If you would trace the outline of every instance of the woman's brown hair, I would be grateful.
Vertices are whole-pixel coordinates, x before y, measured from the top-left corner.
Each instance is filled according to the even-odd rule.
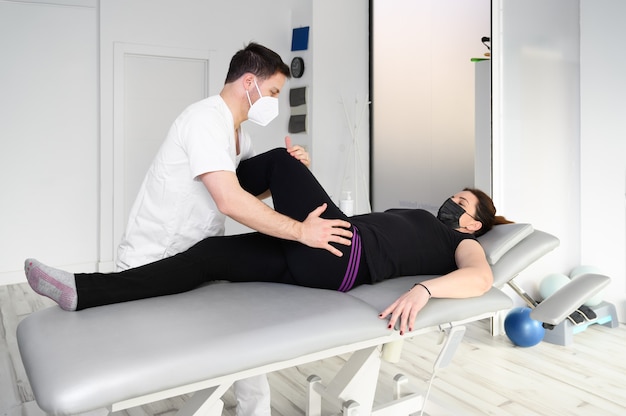
[[[468,191],[477,197],[478,201],[476,208],[476,212],[475,219],[482,223],[482,227],[473,234],[476,236],[480,236],[484,234],[488,231],[495,225],[513,223],[513,221],[511,221],[502,216],[496,215],[496,209],[492,199],[484,192],[478,189],[470,188],[465,188],[464,191]]]

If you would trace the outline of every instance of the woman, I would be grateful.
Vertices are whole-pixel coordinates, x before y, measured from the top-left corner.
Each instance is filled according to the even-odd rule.
[[[180,254],[143,266],[112,274],[92,273],[76,275],[46,266],[32,258],[25,261],[25,271],[29,283],[35,291],[56,301],[65,310],[79,310],[96,306],[188,291],[208,281],[225,280],[236,282],[261,281],[276,282],[318,288],[347,291],[361,284],[369,284],[396,277],[411,275],[443,275],[415,285],[379,315],[382,320],[390,316],[389,329],[400,319],[400,332],[411,329],[416,315],[432,296],[454,298],[479,296],[491,288],[493,277],[482,248],[475,238],[487,231],[495,224],[509,222],[502,217],[495,216],[495,208],[490,198],[479,190],[465,189],[446,201],[439,210],[437,217],[424,210],[393,210],[350,217],[352,240],[351,246],[332,244],[344,254],[338,257],[327,251],[257,233],[207,238]],[[348,219],[335,205],[308,169],[282,149],[276,149],[241,162],[236,174],[243,188],[255,195],[263,195],[269,188],[276,210],[299,221],[304,220],[307,214],[322,211],[322,217]]]

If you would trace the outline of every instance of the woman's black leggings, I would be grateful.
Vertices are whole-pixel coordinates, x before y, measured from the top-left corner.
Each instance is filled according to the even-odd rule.
[[[258,233],[212,237],[204,239],[186,251],[171,257],[139,267],[116,273],[104,274],[100,273],[76,274],[79,310],[95,306],[183,292],[195,288],[208,281],[223,280],[235,282],[276,282],[318,288],[346,291],[358,285],[371,282],[361,247],[359,234],[352,229],[354,235],[351,246],[334,244],[344,254],[340,258],[323,249],[315,249],[297,242],[284,240]],[[275,210],[302,222],[309,213],[326,201],[328,207],[321,217],[329,219],[347,219],[330,198],[306,166],[288,154],[285,149],[275,149],[241,162],[237,170],[237,175],[243,188],[256,196],[270,188]]]

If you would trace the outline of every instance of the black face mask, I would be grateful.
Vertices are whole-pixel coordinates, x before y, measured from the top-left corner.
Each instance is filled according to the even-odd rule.
[[[466,212],[461,206],[457,204],[449,197],[438,210],[437,218],[446,225],[454,229],[460,228],[459,220],[462,215]]]

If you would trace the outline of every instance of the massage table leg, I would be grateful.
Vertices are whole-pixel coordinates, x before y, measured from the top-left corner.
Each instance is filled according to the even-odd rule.
[[[343,409],[348,401],[353,401],[367,409],[372,408],[381,362],[380,355],[380,348],[376,346],[367,348],[354,352],[346,363],[325,388],[317,376],[309,376],[309,385],[307,401],[307,411],[316,411],[320,413],[307,413],[307,416],[321,415],[321,399],[325,399],[335,407]],[[350,405],[354,409],[354,404]]]
[[[309,386],[308,390],[306,416],[322,416],[322,399],[329,401],[342,411],[342,416],[362,416],[366,415],[377,416],[393,416],[408,415],[420,410],[424,404],[424,396],[419,393],[413,393],[403,396],[402,390],[409,381],[406,376],[399,374],[394,377],[394,389],[393,400],[389,402],[376,407],[370,411],[378,378],[378,369],[375,374],[368,374],[370,378],[362,379],[368,371],[361,372],[357,375],[353,374],[354,378],[347,374],[337,375],[333,380],[332,385],[326,388],[322,385],[321,378],[315,375],[308,377]],[[363,398],[361,402],[352,399],[344,400],[337,396],[333,396],[332,387],[337,388],[341,383],[340,379],[350,379],[349,383],[353,383],[357,388],[367,383],[369,387],[373,387],[370,391],[371,396]],[[371,365],[370,359],[375,356],[367,355],[365,363],[361,359],[366,355],[363,354],[354,361],[346,373],[352,373],[356,363],[360,361],[366,364]],[[381,360],[374,360],[379,366]],[[347,391],[339,387],[342,392]],[[364,403],[369,405],[361,405]]]
[[[321,388],[321,377],[314,375],[312,375],[307,378],[308,386],[306,398],[307,399],[305,412],[306,416],[322,416],[321,404],[322,398],[319,392]]]
[[[358,403],[352,400],[349,400],[343,404],[342,409],[342,416],[359,416],[360,411],[360,407]]]
[[[308,378],[309,386],[307,394],[306,416],[322,416],[322,398],[330,403],[333,408],[341,409],[343,416],[361,415],[382,416],[390,416],[409,415],[423,409],[426,398],[420,393],[403,394],[402,390],[408,383],[408,379],[400,373],[394,377],[394,384],[393,399],[386,403],[373,407],[374,398],[381,364],[381,355],[380,347],[369,347],[355,352],[327,386],[323,386],[320,377],[313,375]],[[438,368],[447,366],[450,362],[465,333],[465,326],[454,326],[447,331],[447,338],[442,347],[433,369],[433,379]]]
[[[387,362],[392,363],[398,363],[401,357],[401,354],[404,343],[404,339],[401,339],[384,344],[382,348],[382,359]]]
[[[494,337],[498,336],[505,335],[504,322],[509,311],[508,309],[506,310],[498,311],[492,316],[488,318],[489,322],[489,327],[490,335]]]
[[[186,401],[183,407],[177,412],[177,416],[221,416],[223,410],[224,404],[221,398],[230,385],[227,383],[196,392]]]
[[[424,407],[425,401],[423,394],[419,393],[413,393],[406,395],[403,391],[409,383],[409,379],[404,374],[398,374],[393,378],[394,384],[393,401],[380,405],[373,409],[372,416],[385,416],[408,415],[416,412]]]
[[[221,416],[223,410],[224,404],[221,398],[224,394],[232,385],[232,381],[223,381],[217,385],[201,390],[194,391],[184,403],[182,407],[176,412],[176,416]],[[118,402],[113,405],[109,411],[101,414],[81,414],[81,416],[106,416],[111,413],[166,399],[188,393],[188,391],[180,391],[176,388],[171,390],[165,390],[152,394]]]
[[[419,412],[424,406],[424,396],[420,393],[413,393],[407,396],[402,397],[374,408],[371,414],[373,416],[387,416],[410,415]]]

